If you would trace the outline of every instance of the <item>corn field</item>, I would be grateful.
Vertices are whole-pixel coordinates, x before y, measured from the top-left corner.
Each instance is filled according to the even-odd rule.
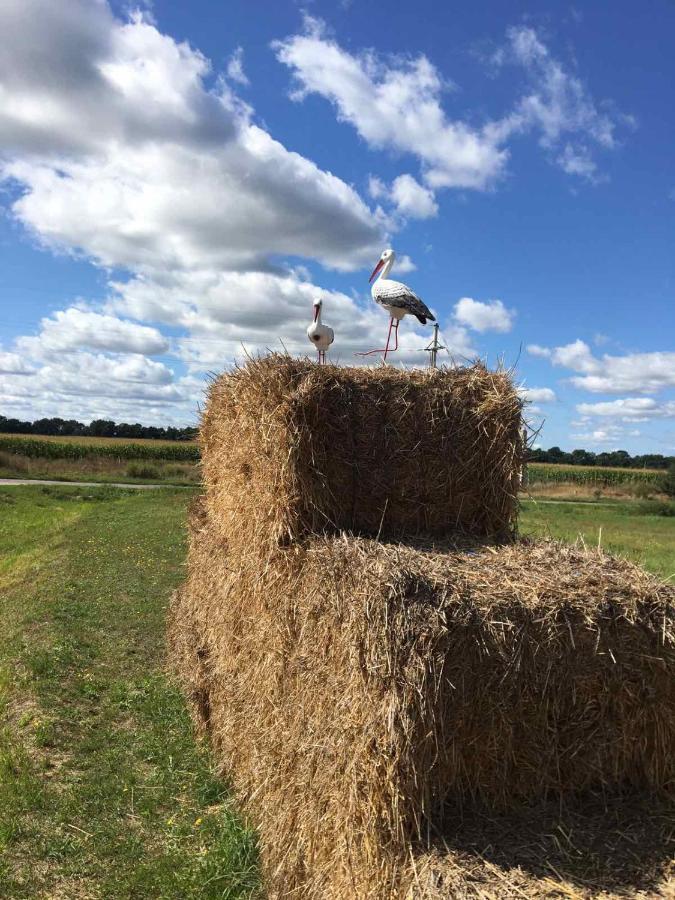
[[[119,442],[112,444],[104,444],[93,442],[85,442],[46,440],[26,438],[2,437],[0,441],[0,451],[31,458],[54,459],[80,459],[90,457],[103,457],[122,460],[158,460],[188,462],[197,462],[201,458],[198,444],[178,442],[174,444],[160,443],[157,447],[149,442]]]
[[[601,487],[606,487],[631,483],[639,483],[656,486],[664,474],[662,470],[656,470],[617,468],[540,463],[529,463],[528,468],[528,484],[567,483]]]

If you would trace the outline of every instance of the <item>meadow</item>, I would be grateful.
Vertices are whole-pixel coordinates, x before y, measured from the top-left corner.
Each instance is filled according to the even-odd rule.
[[[182,696],[166,669],[164,618],[170,592],[183,578],[186,508],[194,492],[166,489],[136,493],[108,488],[15,486],[0,488],[0,689],[3,723],[0,744],[0,897],[132,898],[253,898],[258,887],[256,840],[233,809],[226,783],[219,777],[207,750],[196,742]],[[663,503],[550,503],[528,500],[522,504],[521,533],[575,539],[580,532],[587,544],[624,554],[666,578],[675,575],[675,518],[663,514]]]

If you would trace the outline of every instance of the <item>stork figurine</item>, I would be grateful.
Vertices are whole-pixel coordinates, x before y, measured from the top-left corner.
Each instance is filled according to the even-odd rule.
[[[377,349],[358,354],[363,357],[375,353],[383,353],[383,359],[386,360],[387,354],[398,349],[398,327],[402,318],[408,314],[415,316],[421,324],[425,325],[427,320],[436,321],[434,316],[425,304],[408,286],[401,282],[387,278],[394,264],[395,254],[392,249],[385,249],[370,277],[369,282],[375,281],[372,285],[371,292],[373,300],[387,311],[391,317],[385,350]],[[395,346],[390,350],[392,331],[394,332]]]
[[[322,300],[318,298],[314,300],[313,307],[314,312],[312,324],[308,327],[307,332],[308,337],[315,347],[318,354],[318,363],[321,365],[326,363],[326,352],[334,340],[334,334],[333,329],[322,323],[321,318]]]

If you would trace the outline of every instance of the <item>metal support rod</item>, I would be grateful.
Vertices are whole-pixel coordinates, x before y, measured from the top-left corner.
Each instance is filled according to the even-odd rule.
[[[434,323],[433,330],[433,338],[430,344],[424,350],[430,354],[430,368],[437,368],[437,359],[438,351],[441,350],[446,349],[439,341],[439,327],[438,323]]]

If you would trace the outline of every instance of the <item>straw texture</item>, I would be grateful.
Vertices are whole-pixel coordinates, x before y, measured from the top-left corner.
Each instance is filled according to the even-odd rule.
[[[675,592],[628,562],[552,544],[483,547],[473,550],[427,549],[347,537],[317,538],[284,554],[266,569],[229,554],[202,511],[193,517],[188,581],[175,600],[171,630],[175,658],[217,753],[260,831],[268,883],[280,897],[385,898],[404,896],[410,887],[409,854],[430,829],[443,828],[445,804],[485,803],[502,810],[527,799],[628,782],[657,791],[674,779],[675,705],[673,633],[668,611]]]
[[[320,367],[306,361],[272,355],[219,377],[211,386],[201,430],[207,503],[214,526],[232,544],[273,546],[296,540],[307,534],[340,530],[391,537],[464,531],[476,535],[506,537],[514,531],[517,512],[518,473],[522,464],[521,401],[506,373],[492,373],[479,364],[466,368],[407,372],[391,369]]]
[[[588,790],[610,792],[621,786],[667,798],[675,782],[675,590],[635,566],[594,551],[514,540],[517,482],[522,460],[521,403],[507,376],[477,366],[426,373],[320,367],[285,357],[258,360],[213,382],[201,429],[205,494],[191,511],[187,580],[174,597],[168,618],[171,657],[190,697],[198,726],[209,739],[247,814],[260,830],[267,897],[312,900],[438,900],[451,897],[546,896],[540,876],[515,877],[508,886],[488,858],[469,866],[473,849],[460,848],[458,825],[477,808],[507,818],[526,804],[555,803]],[[454,832],[450,849],[439,836]]]

